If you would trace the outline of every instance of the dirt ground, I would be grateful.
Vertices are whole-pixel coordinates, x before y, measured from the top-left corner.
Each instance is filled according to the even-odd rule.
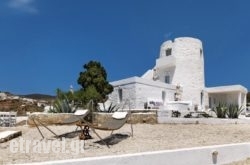
[[[76,149],[73,143],[78,144],[79,140],[78,133],[69,133],[75,131],[76,127],[75,125],[67,126],[49,126],[49,128],[59,135],[67,133],[62,140],[65,142],[63,148],[67,151],[61,150],[53,150],[49,145],[53,143],[62,142],[58,139],[54,138],[52,133],[43,128],[41,130],[46,138],[42,140],[38,130],[34,127],[20,126],[8,128],[4,127],[0,127],[0,131],[9,130],[21,130],[23,135],[4,143],[0,143],[0,164],[6,164],[25,163],[67,159],[89,157],[133,153],[149,151],[166,150],[172,149],[193,147],[214,145],[235,143],[250,142],[250,124],[219,124],[215,125],[207,124],[133,124],[133,138],[131,135],[131,126],[128,124],[116,131],[110,136],[111,131],[103,131],[97,130],[98,134],[105,139],[108,144],[110,144],[110,148],[100,142],[100,139],[91,130],[90,133],[93,139],[86,140],[77,151],[72,149],[72,145]],[[26,149],[21,150],[20,140],[32,141],[30,144],[25,143],[24,148]],[[42,143],[47,150],[39,150],[39,147],[35,149],[37,143]],[[14,141],[16,142],[15,150],[13,153],[13,147]],[[248,158],[244,163],[250,162]],[[29,149],[25,148],[27,144]],[[233,163],[237,165],[241,164]]]

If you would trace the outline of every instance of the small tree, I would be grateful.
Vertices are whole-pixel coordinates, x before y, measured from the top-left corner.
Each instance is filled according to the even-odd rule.
[[[78,84],[82,86],[82,88],[80,94],[82,101],[86,104],[91,100],[95,101],[94,102],[96,106],[98,102],[105,102],[107,99],[107,95],[111,93],[113,90],[113,86],[109,84],[109,82],[107,80],[107,75],[106,71],[102,65],[101,66],[100,62],[95,61],[91,61],[86,64],[82,67],[85,69],[83,72],[80,72],[78,80]]]

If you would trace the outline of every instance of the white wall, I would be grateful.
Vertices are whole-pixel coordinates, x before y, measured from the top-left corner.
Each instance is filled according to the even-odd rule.
[[[227,104],[227,105],[232,104],[236,104],[240,106],[242,105],[245,106],[245,95],[243,92],[240,97],[239,94],[239,92],[228,92],[224,93],[215,93],[209,94],[210,99],[211,97],[212,103],[212,107],[216,106],[220,103]],[[241,100],[240,103],[238,103],[239,99]],[[213,101],[215,100],[216,102]]]
[[[198,39],[187,37],[181,37],[177,38],[173,41],[170,40],[165,42],[161,45],[159,58],[156,59],[156,63],[155,68],[159,77],[156,81],[153,81],[153,76],[155,72],[152,70],[148,70],[142,77],[139,82],[138,78],[130,78],[117,81],[111,83],[115,88],[114,92],[110,96],[111,100],[117,102],[117,94],[116,96],[118,86],[122,87],[127,90],[125,90],[124,97],[132,99],[132,108],[144,108],[144,103],[147,97],[154,97],[161,98],[161,94],[164,89],[168,95],[168,99],[172,101],[172,94],[173,90],[168,90],[169,87],[164,86],[165,80],[165,76],[168,75],[170,76],[170,82],[172,86],[181,85],[182,89],[181,101],[191,101],[193,105],[197,105],[202,110],[209,106],[208,104],[210,92],[215,90],[225,94],[212,95],[216,100],[229,103],[235,103],[236,96],[229,94],[227,94],[228,88],[240,89],[236,91],[248,90],[243,87],[238,85],[234,86],[220,87],[214,87],[208,91],[205,91],[209,88],[205,88],[204,57],[202,42]],[[246,101],[246,96],[241,96],[241,99],[236,100],[236,103],[241,102],[244,106]],[[172,49],[172,52],[170,56],[166,56],[166,49]],[[203,100],[201,106],[201,94],[203,91]],[[163,82],[160,86],[158,81]],[[131,83],[135,85],[131,86]],[[225,88],[227,90],[224,92]],[[135,79],[132,81],[130,80]]]
[[[125,79],[110,83],[114,86],[114,91],[109,95],[109,99],[110,101],[115,103],[119,103],[118,98],[119,98],[118,94],[118,90],[122,88],[123,94],[123,100],[129,99],[130,101],[130,108],[135,109],[144,109],[144,103],[148,101],[146,100],[149,98],[154,98],[158,100],[162,100],[162,92],[165,91],[165,101],[173,101],[174,99],[174,94],[176,91],[176,86],[155,81],[151,80],[149,80],[137,77],[133,77],[131,78]]]
[[[174,42],[167,41],[162,44],[159,59],[157,59],[155,68],[159,68],[160,81],[164,82],[166,73],[171,76],[171,84],[175,85],[179,84],[183,87],[182,100],[187,101],[192,101],[194,106],[196,104],[200,106],[201,104],[201,93],[204,89],[205,85],[204,66],[203,48],[200,40],[194,38],[186,37],[179,38],[175,38]],[[174,66],[166,63],[166,66],[163,65],[163,63],[166,59],[170,59],[171,56],[174,58],[173,63]],[[170,56],[166,56],[165,51],[170,48],[172,48],[172,55]]]
[[[34,164],[46,164],[63,165],[69,164],[80,165],[82,164],[87,165],[124,165],[151,165],[155,164],[160,165],[167,165],[165,164],[174,165],[205,165],[220,164],[224,164],[229,163],[235,161],[243,160],[250,156],[250,143],[242,143],[238,144],[234,144],[213,146],[192,148],[181,149],[150,152],[122,155],[107,156],[101,157],[84,158],[80,159],[66,160],[46,162],[38,163]]]
[[[203,53],[201,56],[200,51],[201,48],[203,50],[201,41],[197,39],[189,38],[179,38],[175,39],[175,44],[176,68],[172,83],[175,84],[181,84],[183,88],[183,97],[182,95],[183,100],[191,100],[194,106],[196,104],[200,105],[201,101],[201,92],[204,88],[205,84],[204,73],[204,66]]]

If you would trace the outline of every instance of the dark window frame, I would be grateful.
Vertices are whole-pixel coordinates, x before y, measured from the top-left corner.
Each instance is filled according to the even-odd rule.
[[[123,100],[123,91],[120,87],[120,89],[118,89],[118,97],[120,104]]]
[[[165,83],[170,84],[170,77],[171,76],[167,75],[165,77]]]
[[[169,48],[165,50],[166,57],[167,56],[173,55],[172,54],[172,48]]]

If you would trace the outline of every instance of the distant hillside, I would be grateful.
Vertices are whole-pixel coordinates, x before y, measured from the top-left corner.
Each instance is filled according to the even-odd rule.
[[[56,96],[41,94],[29,94],[25,95],[19,95],[20,97],[31,98],[29,99],[43,100],[53,100],[57,97]]]

